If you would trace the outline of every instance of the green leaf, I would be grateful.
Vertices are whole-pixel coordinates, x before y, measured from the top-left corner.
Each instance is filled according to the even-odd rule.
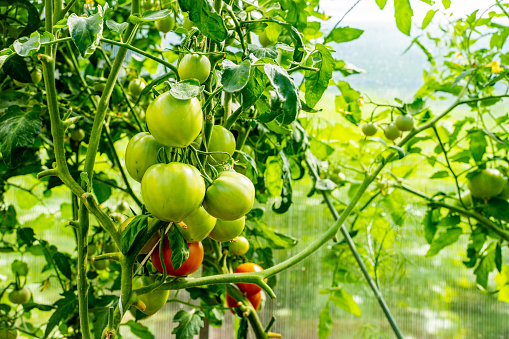
[[[449,176],[449,171],[445,170],[440,170],[442,171],[435,172],[431,177],[430,175],[430,179],[440,179],[445,178]]]
[[[305,95],[306,104],[312,108],[317,104],[328,87],[334,70],[335,62],[334,58],[331,56],[331,52],[324,45],[316,44],[314,49],[319,52],[314,54],[315,55],[320,54],[321,60],[312,65],[320,70],[318,71],[311,71],[309,70],[305,72],[306,83],[305,81],[306,90]]]
[[[108,7],[107,2],[103,9],[99,4],[97,7],[99,12],[89,17],[80,17],[73,13],[68,17],[68,26],[71,37],[83,58],[88,58],[95,50],[98,46],[102,37],[103,29],[103,22],[104,14]]]
[[[71,291],[64,293],[65,297],[60,299],[53,304],[57,308],[51,316],[47,323],[45,331],[45,338],[47,338],[54,328],[66,320],[70,317],[75,315],[78,307],[78,303],[77,296],[72,292]]]
[[[282,167],[279,161],[276,157],[269,157],[266,162],[265,170],[263,175],[265,179],[265,185],[267,189],[269,194],[274,197],[280,195],[283,187],[282,172]]]
[[[345,119],[354,124],[357,125],[361,122],[361,110],[358,101],[360,97],[360,92],[353,89],[347,82],[343,81],[338,81],[337,86],[341,93],[341,96],[336,96],[335,101],[335,107],[336,111],[341,113]]]
[[[195,310],[188,311],[181,310],[174,315],[173,322],[179,322],[179,325],[175,327],[171,334],[176,334],[176,338],[183,339],[193,339],[195,335],[199,334],[200,330],[204,325],[203,319],[205,314],[200,310]]]
[[[396,25],[401,32],[409,36],[410,36],[411,27],[411,23],[413,12],[409,0],[394,0],[395,11]]]
[[[378,5],[381,10],[383,10],[385,8],[387,1],[388,0],[375,0],[377,5]]]
[[[476,282],[480,285],[486,289],[488,289],[488,278],[490,273],[496,269],[496,248],[495,243],[492,242],[488,247],[478,266],[474,271],[474,273],[476,276]]]
[[[254,219],[255,227],[250,227],[250,224],[248,222],[248,226],[253,236],[259,237],[265,239],[267,243],[270,248],[277,249],[287,249],[292,247],[297,244],[297,239],[271,230],[265,221],[257,219]]]
[[[210,38],[216,42],[224,41],[227,37],[227,30],[224,22],[220,15],[217,14],[213,9],[210,1],[204,0],[178,0],[179,4],[182,11],[189,13],[189,18],[201,32],[204,35]]]
[[[23,276],[23,277],[27,276],[29,271],[28,266],[26,263],[17,259],[16,259],[12,262],[11,266],[11,270],[13,274],[13,275],[18,276]]]
[[[204,86],[200,86],[199,80],[194,79],[189,79],[178,82],[178,83],[173,85],[169,91],[172,96],[178,99],[183,100],[188,100],[201,94],[204,90]]]
[[[332,330],[333,324],[333,320],[330,314],[329,304],[329,300],[327,302],[322,310],[320,311],[319,316],[318,331],[318,335],[319,339],[327,339],[330,335]]]
[[[467,138],[469,139],[469,143],[470,151],[474,160],[478,162],[482,160],[483,157],[486,152],[486,149],[488,145],[485,134],[482,130],[478,129],[472,129],[468,131]]]
[[[326,143],[323,142],[315,138],[311,137],[310,140],[310,147],[311,151],[316,157],[322,161],[325,161],[328,157],[334,153],[335,149],[335,148]]]
[[[273,204],[272,209],[275,212],[279,214],[285,213],[290,207],[292,203],[293,190],[292,186],[291,167],[288,159],[286,155],[283,150],[279,150],[279,154],[282,161],[282,173],[283,185],[281,195],[281,202],[279,207],[276,207],[276,203]]]
[[[291,124],[297,117],[301,109],[300,97],[299,96],[299,91],[292,79],[285,69],[277,65],[265,64],[264,69],[266,75],[267,75],[272,86],[275,90],[278,97],[283,107],[283,115],[282,124],[285,125]]]
[[[16,53],[12,50],[9,48],[7,48],[0,51],[0,68],[2,68],[2,67],[7,60],[11,57],[16,55]]]
[[[342,27],[334,28],[326,38],[324,43],[327,43],[331,41],[333,41],[337,43],[342,43],[352,41],[357,39],[362,35],[364,31],[360,29],[352,28],[348,26],[344,26],[346,27]]]
[[[25,227],[21,228],[17,228],[16,231],[17,238],[17,242],[20,247],[27,245],[27,247],[31,247],[36,240],[35,238],[35,234],[32,228],[28,227]]]
[[[333,288],[329,289],[320,290],[320,294],[329,294],[329,300],[333,302],[334,305],[341,308],[349,313],[359,317],[361,316],[361,311],[358,305],[355,301],[352,296],[343,289],[339,288]]]
[[[222,62],[223,70],[221,78],[221,83],[225,91],[231,93],[236,92],[242,90],[246,86],[248,82],[250,77],[251,67],[251,63],[249,60],[245,60],[239,65],[234,64],[231,60],[226,59]]]
[[[127,254],[136,240],[138,238],[142,236],[146,231],[148,224],[148,215],[138,215],[127,225],[126,229],[123,230],[121,234],[120,249],[123,254]]]
[[[189,257],[189,247],[184,237],[182,236],[177,227],[174,227],[172,231],[168,234],[169,244],[171,251],[172,251],[171,256],[171,260],[172,266],[174,270],[178,270],[182,265]]]
[[[425,29],[431,22],[433,18],[438,11],[439,10],[429,10],[426,15],[422,23],[422,29]]]
[[[18,207],[24,210],[29,210],[31,209],[39,203],[39,200],[32,194],[22,189],[17,189],[15,194]]]
[[[71,263],[71,259],[69,255],[60,252],[56,252],[53,256],[53,260],[58,269],[67,279],[72,280],[72,273],[71,268],[72,264]]]
[[[499,220],[502,220],[509,223],[509,202],[503,199],[497,198],[493,198],[489,200],[489,204],[483,204],[481,208],[487,217],[492,217]]]
[[[246,317],[234,317],[235,321],[235,325],[234,329],[236,334],[236,339],[248,339],[249,327],[249,323]]]
[[[24,29],[18,34],[13,38],[17,38],[23,36],[28,36],[39,28],[41,21],[39,12],[37,8],[34,4],[37,4],[31,1],[25,0],[7,0],[7,3],[18,11],[18,8],[22,9],[19,12],[24,12],[25,10],[28,14],[28,17],[25,16],[26,25]],[[5,2],[1,5],[5,7]],[[21,15],[18,13],[18,17]]]
[[[32,82],[29,70],[28,69],[27,64],[24,58],[20,56],[13,52],[13,55],[8,56],[4,61],[3,66],[3,71],[12,78],[23,83],[28,83]]]
[[[451,2],[451,0],[442,0],[442,3],[445,9],[446,9],[450,8]]]
[[[40,35],[37,31],[32,33],[30,37],[24,37],[17,39],[19,40],[14,41],[13,46],[14,50],[18,55],[23,57],[30,56],[37,52],[40,48],[41,41],[40,40]]]
[[[42,132],[42,121],[40,116],[41,112],[41,107],[37,105],[33,106],[31,111],[25,112],[18,106],[13,105],[9,107],[4,115],[0,117],[0,140],[1,146],[0,150],[2,154],[5,164],[9,167],[17,167],[22,159],[22,155],[28,147],[34,144],[36,136]]]
[[[132,320],[130,320],[124,325],[127,325],[130,329],[132,334],[139,338],[146,339],[153,339],[155,338],[148,328],[139,322],[136,322]]]
[[[126,22],[120,23],[120,24],[114,21],[114,20],[109,19],[107,20],[106,21],[106,25],[110,30],[119,34],[122,34],[124,30],[128,27],[129,24]]]
[[[252,44],[248,44],[248,52],[252,54],[257,58],[259,59],[263,58],[276,59],[278,55],[278,52],[275,46],[268,46],[264,48],[257,45]]]
[[[405,208],[406,200],[400,191],[396,190],[390,195],[386,195],[381,201],[381,204],[384,208],[386,212],[388,212],[392,219],[395,225],[402,226],[406,219],[407,213]]]
[[[263,93],[267,79],[264,73],[256,67],[251,69],[251,73],[248,81],[245,87],[241,90],[243,100],[242,103],[242,109],[246,110],[250,107],[256,103]]]
[[[141,17],[137,16],[131,16],[129,19],[130,22],[134,24],[139,24],[145,22],[151,22],[160,20],[168,16],[173,12],[169,9],[164,9],[162,10],[150,10],[143,12],[142,16]]]
[[[109,315],[109,309],[107,308],[102,308],[102,309],[94,313],[94,339],[101,339],[103,336],[103,332],[106,327]]]
[[[93,180],[92,184],[93,191],[97,198],[99,204],[100,204],[106,201],[111,197],[112,193],[112,186],[117,186],[116,180],[109,178],[107,174],[103,172],[95,173],[95,177],[101,180]]]
[[[430,247],[425,256],[426,257],[431,257],[437,254],[444,248],[456,242],[462,234],[463,232],[462,228],[458,227],[453,228],[449,228],[444,232],[440,232],[437,238],[433,240]]]

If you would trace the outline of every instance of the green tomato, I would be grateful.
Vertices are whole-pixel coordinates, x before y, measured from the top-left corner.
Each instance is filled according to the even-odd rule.
[[[184,28],[188,31],[189,31],[194,27],[194,23],[190,20],[188,19],[190,18],[187,18],[184,20],[183,27]]]
[[[31,74],[30,74],[32,81],[34,84],[38,84],[42,79],[42,71],[40,69],[36,68],[37,69],[33,70]]]
[[[87,248],[87,257],[90,258],[94,256],[94,255],[97,251],[97,246],[94,244],[89,244]]]
[[[396,127],[401,131],[409,131],[413,129],[414,125],[414,118],[409,114],[405,114],[403,115],[399,115],[395,123]]]
[[[506,181],[506,183],[502,191],[499,195],[500,198],[504,199],[509,200],[509,181]]]
[[[234,135],[227,129],[220,125],[214,125],[212,131],[209,144],[208,145],[208,152],[227,152],[232,157],[235,151],[236,143]],[[229,159],[228,155],[224,154],[212,154],[211,157],[219,163],[225,162]]]
[[[241,256],[245,254],[246,254],[249,249],[249,242],[246,238],[241,236],[236,236],[229,244],[229,249],[231,253],[237,256]]]
[[[149,129],[154,138],[161,144],[165,146],[181,148],[189,146],[198,136],[202,130],[203,122],[203,115],[200,102],[196,97],[188,100],[182,100],[174,98],[169,92],[166,92],[156,98],[148,107],[146,113],[146,121]]]
[[[119,250],[115,243],[111,242],[107,243],[103,246],[103,252],[106,253],[111,253],[118,252]]]
[[[259,35],[259,41],[263,48],[270,46],[274,44],[274,42],[269,39],[265,30]]]
[[[130,81],[128,86],[128,90],[131,96],[135,97],[139,97],[143,90],[146,86],[146,81],[142,78],[138,78]]]
[[[366,136],[372,136],[376,134],[377,132],[377,125],[371,122],[367,122],[369,123],[364,123],[361,127],[362,133]]]
[[[150,10],[155,7],[156,3],[156,0],[143,0],[142,5],[142,7],[146,10]]]
[[[204,83],[208,79],[211,69],[211,65],[209,59],[205,55],[191,54],[186,54],[179,63],[178,68],[178,73],[181,80],[192,79],[197,79],[200,83]]]
[[[143,177],[141,184],[141,191],[144,202],[148,211],[160,220],[177,223],[196,212],[200,207],[205,195],[205,183],[199,171],[193,166],[181,163],[172,162],[168,164],[158,164],[154,165],[148,169]]]
[[[203,240],[207,237],[214,227],[216,223],[217,219],[211,216],[201,205],[197,212],[194,213],[186,218],[181,222],[176,224],[180,232],[187,242],[198,242]]]
[[[207,212],[218,219],[231,221],[239,219],[251,210],[254,203],[255,191],[253,183],[245,176],[239,173],[230,171],[224,171],[219,174],[212,184],[208,187],[203,205]]]
[[[154,137],[147,132],[141,132],[132,137],[127,146],[125,154],[125,163],[127,171],[134,180],[141,182],[143,176],[148,168],[158,163],[157,157],[158,153],[162,146],[158,143]]]
[[[74,141],[78,141],[78,142],[82,141],[85,137],[85,131],[82,129],[72,129],[70,133],[71,139]]]
[[[109,260],[101,260],[97,261],[93,261],[93,265],[96,270],[101,271],[106,269],[109,265]]]
[[[175,22],[174,18],[170,15],[169,15],[164,18],[155,22],[155,27],[161,32],[165,34],[166,33],[172,30],[173,30],[174,26],[175,26]]]
[[[17,290],[13,290],[9,295],[8,297],[11,302],[15,304],[25,304],[30,300],[31,294],[29,290],[25,287],[22,288]]]
[[[394,140],[398,138],[400,135],[400,130],[396,127],[394,123],[391,123],[384,127],[384,134],[386,138],[390,140]]]
[[[105,83],[101,82],[98,82],[94,84],[94,91],[97,92],[102,93],[105,89]]]
[[[468,187],[473,197],[481,199],[488,199],[496,196],[500,194],[503,190],[506,184],[506,181],[498,170],[494,169],[483,169],[470,179],[468,183]]]
[[[245,226],[245,216],[235,220],[231,221],[223,220],[218,219],[214,229],[210,232],[209,237],[219,242],[227,242],[232,240],[236,237],[241,234]]]
[[[17,338],[19,333],[17,329],[0,328],[0,339],[15,339]]]
[[[170,290],[161,290],[139,295],[138,297],[146,306],[145,310],[140,311],[149,316],[154,314],[162,308],[163,308],[167,301],[169,296]],[[151,276],[147,277],[138,277],[133,280],[133,289],[141,288],[154,283],[156,280],[156,276]],[[130,312],[133,313],[134,309]]]

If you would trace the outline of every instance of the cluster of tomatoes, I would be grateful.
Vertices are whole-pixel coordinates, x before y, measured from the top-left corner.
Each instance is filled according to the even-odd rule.
[[[152,251],[151,260],[156,270],[163,274],[163,264],[169,276],[185,276],[197,271],[201,266],[204,256],[204,251],[201,241],[208,237],[218,242],[229,242],[230,253],[240,256],[245,254],[249,248],[249,241],[240,235],[245,227],[245,216],[253,207],[255,195],[255,189],[251,180],[242,174],[230,169],[236,146],[235,136],[221,125],[213,126],[207,148],[207,152],[200,151],[204,121],[200,100],[195,97],[185,100],[175,98],[170,91],[159,95],[146,109],[146,121],[149,132],[141,132],[132,137],[127,146],[125,154],[125,163],[127,171],[132,178],[141,183],[141,194],[147,211],[154,217],[162,221],[173,223],[187,242],[189,249],[189,257],[178,269],[174,269],[171,259],[172,251],[168,237],[164,237],[162,248],[162,260],[158,250]],[[211,66],[207,56],[196,54],[186,54],[181,60],[178,66],[180,80],[196,79],[202,83],[208,79]],[[249,284],[239,284],[239,288],[252,300],[254,306],[258,309],[261,299],[259,286]],[[148,254],[159,241],[161,234],[157,232],[141,250],[139,254]],[[250,262],[239,266],[235,273],[260,271],[261,267]],[[141,300],[153,297],[152,293],[167,293],[158,291],[139,296]],[[148,315],[162,307],[163,303],[157,307],[142,311]],[[129,218],[121,226],[122,232],[134,218]],[[205,172],[205,164],[220,170]],[[166,299],[164,295],[158,295],[157,300]],[[214,177],[209,177],[213,172],[218,174]],[[132,87],[139,87],[139,81]],[[140,281],[143,285],[150,282]],[[141,94],[141,90],[135,94]]]
[[[395,122],[391,122],[383,128],[384,135],[387,139],[392,141],[396,139],[401,136],[402,132],[411,131],[414,127],[414,118],[409,114],[402,114],[397,117]],[[361,126],[361,130],[363,134],[367,137],[374,136],[378,132],[378,128],[375,122],[369,122],[365,123]]]

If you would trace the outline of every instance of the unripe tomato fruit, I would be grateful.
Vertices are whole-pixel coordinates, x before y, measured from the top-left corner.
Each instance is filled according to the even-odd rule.
[[[194,27],[194,23],[190,20],[188,19],[190,18],[187,18],[184,20],[183,27],[184,28],[189,31]]]
[[[258,310],[260,306],[261,302],[261,293],[257,293],[255,294],[246,298],[250,301],[250,302],[255,310]],[[237,308],[238,306],[238,302],[232,297],[230,295],[226,294],[226,299],[228,307],[233,308]],[[233,310],[229,310],[234,314],[235,314]]]
[[[158,164],[154,165],[148,169],[143,177],[141,184],[141,191],[144,202],[148,211],[160,220],[177,223],[196,212],[201,205],[205,194],[205,183],[199,171],[193,166],[181,163],[172,162],[168,164]]]
[[[216,224],[217,219],[209,214],[207,212],[201,205],[197,212],[194,213],[186,218],[181,222],[176,224],[180,232],[187,242],[198,242],[204,240],[209,234],[212,230]]]
[[[361,128],[362,132],[365,136],[372,136],[376,134],[377,133],[377,129],[376,124],[375,124],[371,122],[367,122],[369,123],[364,123]]]
[[[394,123],[391,123],[384,127],[384,134],[386,138],[390,140],[394,140],[397,139],[400,135],[400,130],[396,127]]]
[[[148,254],[153,247],[157,244],[160,239],[161,235],[159,231],[153,235],[140,251],[139,254]],[[120,228],[120,233],[121,233],[126,229],[129,224],[134,218],[135,217],[131,217],[124,221]],[[149,222],[153,219],[149,217],[148,222]]]
[[[125,163],[127,171],[134,180],[141,182],[143,176],[149,167],[158,163],[157,158],[158,153],[162,146],[161,144],[157,142],[155,138],[147,132],[141,132],[131,138],[127,146],[125,156]]]
[[[97,261],[93,261],[93,265],[95,269],[100,271],[101,270],[105,270],[109,265],[109,261],[107,260],[101,260]]]
[[[97,246],[94,244],[89,244],[87,247],[87,254],[88,258],[90,258],[94,256],[94,255],[97,251]]]
[[[141,94],[143,90],[146,86],[146,84],[145,80],[141,78],[137,78],[130,81],[128,86],[128,90],[131,96],[136,97],[137,97]]]
[[[274,44],[267,36],[267,34],[265,30],[259,35],[259,41],[262,46],[264,48]]]
[[[235,151],[236,143],[234,135],[227,129],[220,125],[214,125],[211,133],[210,140],[208,147],[208,152],[227,152],[232,157]],[[225,162],[229,159],[228,155],[224,154],[211,154],[210,156],[214,159],[219,163]]]
[[[399,115],[395,123],[396,127],[401,131],[409,131],[413,129],[414,125],[414,118],[409,114],[405,114],[403,115]]]
[[[144,0],[142,3],[143,8],[146,10],[150,10],[155,7],[156,1],[154,0]]]
[[[205,55],[191,54],[186,54],[180,62],[178,66],[178,70],[179,76],[181,80],[192,79],[197,79],[200,83],[204,83],[208,79],[211,69],[211,65],[209,59]]]
[[[34,84],[38,84],[41,81],[42,77],[42,71],[40,69],[36,68],[37,69],[33,70],[31,74],[30,74],[32,81]]]
[[[203,206],[208,213],[218,219],[230,221],[239,219],[250,211],[254,203],[255,191],[253,183],[245,176],[237,172],[225,171],[219,174],[212,184],[208,188],[203,202]]]
[[[499,171],[495,169],[483,169],[468,181],[468,187],[473,197],[484,199],[488,199],[495,196],[499,195],[503,190],[506,184],[505,180]]]
[[[11,292],[10,292],[8,297],[11,302],[15,304],[23,304],[27,303],[30,299],[31,295],[30,291],[25,287],[22,288]]]
[[[249,242],[246,238],[241,236],[236,236],[229,244],[229,249],[231,253],[237,256],[241,256],[247,253],[249,249]]]
[[[144,311],[139,310],[147,315],[151,316],[164,307],[168,299],[170,291],[168,290],[162,290],[158,291],[155,291],[140,295],[138,297],[145,305],[146,307]],[[136,277],[133,281],[133,289],[136,289],[144,287],[154,283],[156,280],[156,276],[145,276],[143,277]],[[134,313],[132,308],[130,313]]]
[[[103,253],[111,253],[118,252],[119,250],[115,243],[111,242],[109,242],[103,245]]]
[[[94,84],[94,90],[95,92],[99,92],[102,93],[104,91],[105,87],[105,83],[101,82],[98,82]]]
[[[169,241],[167,237],[165,237],[163,243],[163,260],[165,264],[168,275],[177,276],[185,276],[190,274],[198,270],[203,260],[204,255],[204,251],[201,242],[188,243],[189,249],[189,257],[182,265],[178,270],[174,270],[171,261],[171,255],[172,251],[169,245]],[[154,266],[158,272],[163,273],[163,270],[159,254],[159,250],[157,249],[151,254],[152,262]]]
[[[238,288],[240,289],[242,293],[249,297],[254,295],[258,293],[262,290],[258,285],[246,283],[237,283]],[[258,265],[253,263],[245,263],[240,265],[236,268],[235,273],[247,273],[260,272],[264,270]]]
[[[196,97],[186,100],[175,99],[169,92],[166,92],[156,98],[149,106],[146,111],[146,121],[149,129],[154,138],[161,144],[165,146],[181,148],[189,146],[198,136],[202,130],[203,122],[203,115],[200,102]]]
[[[241,234],[245,226],[245,216],[235,220],[231,221],[227,221],[218,219],[214,228],[210,233],[209,237],[219,242],[225,242],[233,240],[236,237]]]
[[[161,32],[165,34],[166,33],[174,29],[175,23],[174,18],[170,15],[169,15],[164,18],[155,22],[155,27]]]
[[[14,329],[0,328],[0,339],[15,339],[17,338],[19,333],[17,329]]]
[[[72,129],[70,133],[71,139],[74,141],[78,141],[78,142],[82,141],[85,137],[85,133],[83,129]]]

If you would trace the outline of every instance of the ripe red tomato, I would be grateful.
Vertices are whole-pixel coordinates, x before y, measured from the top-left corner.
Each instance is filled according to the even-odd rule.
[[[157,157],[158,153],[162,146],[161,144],[157,142],[155,138],[147,132],[141,132],[131,138],[126,148],[125,157],[125,165],[128,172],[133,179],[141,183],[143,176],[149,167],[158,163]]]
[[[174,270],[171,261],[171,257],[172,251],[169,245],[169,241],[166,236],[163,242],[163,259],[166,266],[166,270],[168,275],[177,276],[185,276],[190,274],[198,270],[202,263],[204,256],[204,250],[201,242],[188,243],[189,249],[189,257],[182,265],[178,270]],[[159,250],[157,249],[151,254],[152,262],[154,266],[158,272],[163,273],[163,270],[159,254]]]
[[[196,97],[186,100],[181,100],[173,97],[169,92],[165,92],[156,98],[148,107],[146,111],[146,120],[148,128],[155,139],[162,145],[171,147],[182,148],[189,146],[198,136],[202,130],[203,122],[203,115],[200,102]]]
[[[250,179],[240,173],[229,171],[224,171],[219,174],[212,184],[207,189],[203,206],[207,212],[218,219],[230,221],[239,219],[250,211],[254,203],[255,191],[254,186]]]
[[[227,129],[220,125],[214,125],[212,131],[209,144],[208,145],[208,152],[225,152],[233,156],[235,151],[236,143],[234,135]],[[226,162],[229,158],[227,154],[212,154],[211,156],[215,161],[212,160],[211,164],[216,164],[216,160],[218,163]]]
[[[250,301],[250,302],[255,310],[258,310],[260,306],[261,302],[261,294],[260,292],[246,298]],[[238,308],[238,303],[234,298],[227,294],[226,295],[226,299],[228,307],[234,308]],[[230,311],[234,314],[235,314],[233,310]]]
[[[167,164],[157,164],[152,166],[148,169],[143,177],[141,184],[141,191],[143,200],[148,211],[161,220],[166,221],[180,222],[185,218],[196,212],[200,207],[205,195],[205,183],[199,171],[194,167],[187,164],[174,162]]]
[[[243,283],[237,283],[238,288],[247,296],[252,296],[258,293],[262,290],[259,286],[255,284]],[[245,263],[240,265],[236,268],[235,273],[248,273],[259,272],[263,271],[263,267],[262,269],[259,265],[252,263]]]

